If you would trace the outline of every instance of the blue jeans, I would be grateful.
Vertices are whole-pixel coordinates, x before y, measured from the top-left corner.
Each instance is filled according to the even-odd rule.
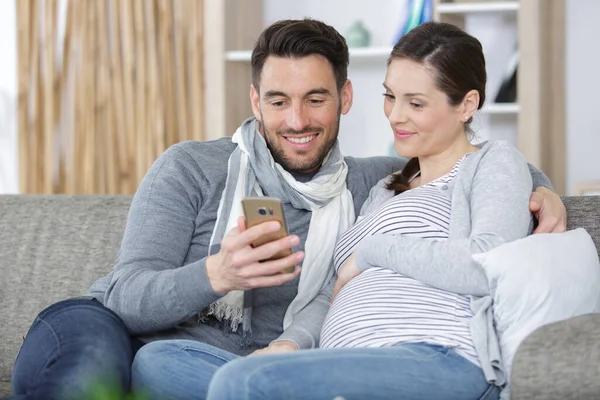
[[[142,342],[130,338],[128,330],[121,319],[113,312],[102,305],[96,300],[88,297],[80,297],[59,302],[50,306],[40,313],[33,323],[16,359],[12,375],[12,383],[13,399],[48,399],[82,398],[80,394],[96,382],[106,382],[109,378],[125,390],[129,390],[131,365],[135,352]]]
[[[225,364],[240,357],[234,354],[200,342],[191,340],[163,340],[149,343],[142,347],[135,356],[132,368],[132,385],[134,389],[143,389],[153,400],[172,399],[182,400],[187,399],[205,399],[209,384],[216,371]]]
[[[150,343],[142,348],[135,357],[132,372],[132,384],[149,390],[154,399],[204,399],[214,400],[229,399],[332,399],[341,395],[345,400],[358,399],[461,399],[498,399],[500,389],[487,383],[481,369],[446,347],[423,344],[407,344],[390,348],[368,349],[364,348],[326,349],[306,350],[292,353],[247,357],[240,357],[208,345],[193,341],[176,340]]]

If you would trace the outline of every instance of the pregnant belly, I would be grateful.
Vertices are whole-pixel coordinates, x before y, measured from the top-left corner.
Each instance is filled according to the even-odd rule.
[[[468,298],[434,288],[410,278],[385,269],[373,268],[362,273],[347,284],[340,292],[333,303],[327,315],[322,329],[320,347],[383,347],[405,342],[422,342],[449,345],[455,343],[455,336],[470,337],[469,324],[469,315],[462,316],[464,310],[469,308]]]

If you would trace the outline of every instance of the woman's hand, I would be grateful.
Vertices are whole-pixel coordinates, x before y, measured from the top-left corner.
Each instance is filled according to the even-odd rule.
[[[342,265],[338,271],[338,277],[332,293],[330,304],[332,304],[335,298],[341,289],[352,279],[357,276],[361,273],[356,264],[356,260],[355,253],[352,254]]]
[[[248,356],[262,355],[271,354],[284,353],[291,352],[299,350],[297,344],[291,341],[287,340],[283,340],[271,343],[268,347],[261,349],[256,350]]]
[[[531,195],[529,206],[531,212],[533,212],[539,223],[534,233],[557,233],[566,231],[566,209],[560,197],[555,193],[549,189],[544,187],[538,187]]]

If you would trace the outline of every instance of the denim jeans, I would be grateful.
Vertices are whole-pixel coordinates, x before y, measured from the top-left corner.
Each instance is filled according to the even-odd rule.
[[[405,344],[386,348],[345,348],[303,351],[292,353],[252,357],[234,361],[220,369],[212,379],[207,396],[208,400],[234,399],[238,400],[261,399],[332,399],[341,397],[346,400],[361,399],[412,399],[419,400],[438,399],[453,400],[498,399],[499,389],[486,382],[481,369],[447,347],[424,344]]]
[[[150,343],[142,348],[135,357],[132,372],[132,384],[149,390],[154,399],[200,399],[207,398],[211,400],[232,399],[238,400],[251,399],[333,399],[339,396],[345,400],[358,399],[461,399],[498,399],[500,389],[487,383],[481,369],[448,348],[425,344],[406,344],[388,348],[369,349],[365,348],[320,349],[262,356],[240,357],[208,345],[193,341],[175,340]]]
[[[186,399],[204,399],[208,390],[208,386],[217,369],[227,363],[241,357],[234,354],[200,342],[191,340],[167,340],[148,343],[137,353],[134,359],[132,369],[132,385],[134,389],[143,389],[153,400],[172,399],[182,400]]]
[[[112,379],[115,384],[119,384],[127,391],[130,384],[130,374],[133,357],[141,342],[136,339],[131,339],[127,328],[119,317],[96,300],[88,297],[81,297],[58,302],[48,307],[38,315],[27,334],[16,360],[12,375],[12,383],[13,399],[48,399],[82,398],[80,394],[96,382]]]

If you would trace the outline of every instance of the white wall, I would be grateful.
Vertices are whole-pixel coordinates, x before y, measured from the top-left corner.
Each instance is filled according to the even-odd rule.
[[[573,194],[575,185],[593,182],[600,185],[600,55],[597,41],[600,31],[597,18],[600,13],[600,2],[596,0],[569,0],[565,3],[567,7],[566,18],[566,86],[567,170],[567,183],[568,193]]]
[[[18,192],[17,158],[16,117],[17,76],[16,29],[16,15],[15,0],[1,0],[0,5],[0,52],[2,56],[0,64],[0,194],[13,193]]]

